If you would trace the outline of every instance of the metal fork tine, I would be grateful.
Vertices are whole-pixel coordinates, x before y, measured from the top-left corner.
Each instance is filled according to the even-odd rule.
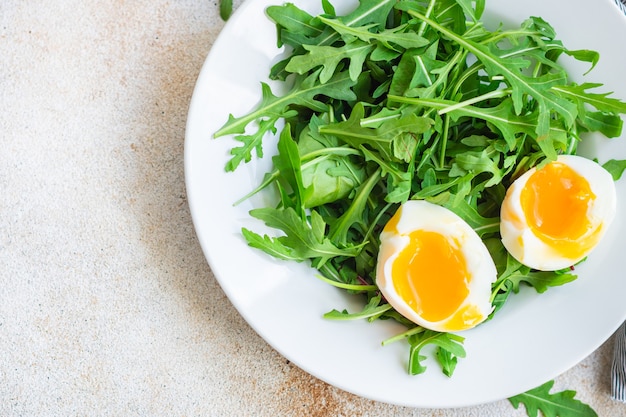
[[[619,328],[615,334],[614,345],[614,352],[611,373],[612,381],[612,399],[619,401],[626,402],[626,322],[619,327]]]

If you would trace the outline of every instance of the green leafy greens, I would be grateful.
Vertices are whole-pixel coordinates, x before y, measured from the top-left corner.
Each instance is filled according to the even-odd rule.
[[[274,169],[251,195],[269,186],[276,186],[280,199],[275,206],[253,209],[251,215],[283,233],[278,238],[258,234],[246,228],[242,232],[249,245],[280,259],[311,263],[324,281],[364,299],[362,312],[330,311],[324,317],[335,320],[394,320],[406,326],[407,331],[382,343],[404,340],[409,344],[408,372],[415,375],[425,372],[424,359],[430,352],[448,377],[465,354],[462,336],[423,329],[402,317],[385,300],[376,287],[374,274],[381,230],[399,205],[410,199],[424,199],[451,209],[471,225],[487,245],[499,271],[491,296],[495,314],[523,284],[540,292],[576,279],[574,271],[539,272],[520,264],[506,252],[499,237],[499,210],[508,185],[526,170],[565,153],[574,154],[585,133],[594,131],[609,137],[620,136],[625,103],[597,90],[601,83],[574,84],[561,64],[566,58],[588,63],[591,71],[600,58],[595,51],[566,49],[548,22],[531,16],[518,27],[489,29],[481,21],[485,0],[360,0],[354,11],[338,17],[332,4],[323,0],[323,15],[313,16],[291,3],[267,8],[267,15],[276,23],[279,46],[287,46],[289,53],[270,70],[269,78],[286,81],[290,86],[284,95],[276,95],[266,83],[261,84],[261,101],[249,114],[230,117],[214,136],[234,135],[236,142],[225,170],[231,171],[263,153],[263,140],[284,122],[273,161]],[[515,406],[523,401],[530,410],[550,410],[549,405],[533,405],[528,396],[511,400]],[[617,179],[626,167],[624,160],[604,164]]]
[[[233,11],[233,7],[232,0],[220,0],[219,7],[220,13],[220,17],[225,21],[229,19]]]
[[[538,387],[521,394],[508,398],[514,408],[518,408],[520,404],[524,404],[528,415],[531,417],[537,417],[540,410],[544,417],[597,417],[597,413],[588,405],[574,398],[576,393],[574,391],[568,390],[552,394],[548,391],[554,386],[554,381],[549,381]]]

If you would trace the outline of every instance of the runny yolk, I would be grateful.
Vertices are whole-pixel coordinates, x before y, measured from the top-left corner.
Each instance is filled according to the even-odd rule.
[[[398,232],[397,228],[401,217],[402,217],[402,206],[400,206],[396,212],[389,220],[384,227],[383,232],[399,233]]]
[[[578,257],[596,244],[599,238],[600,226],[595,230],[588,216],[588,210],[596,197],[592,191],[587,180],[565,164],[553,161],[535,172],[529,179],[520,196],[521,206],[530,227],[538,238],[563,255],[572,258]]]
[[[464,256],[444,235],[431,231],[417,230],[409,233],[410,242],[399,254],[392,266],[392,277],[395,289],[399,296],[424,319],[432,322],[436,322],[450,317],[461,305],[469,293],[469,277]]]

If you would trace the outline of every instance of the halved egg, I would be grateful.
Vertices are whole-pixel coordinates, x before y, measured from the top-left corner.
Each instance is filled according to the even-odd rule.
[[[424,201],[411,200],[403,204],[385,226],[380,237],[381,241],[376,274],[376,282],[386,300],[403,316],[424,328],[445,332],[466,330],[484,321],[493,310],[490,302],[491,286],[497,276],[496,267],[485,245],[473,229],[455,213],[443,207]]]
[[[583,157],[571,155],[561,155],[556,160],[540,168],[531,169],[515,180],[508,190],[501,208],[501,230],[502,242],[511,255],[520,262],[534,269],[547,271],[563,269],[571,266],[585,258],[596,246],[604,235],[615,214],[616,208],[616,192],[612,176],[596,162]]]

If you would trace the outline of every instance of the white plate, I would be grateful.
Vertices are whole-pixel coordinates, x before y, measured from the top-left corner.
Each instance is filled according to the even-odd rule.
[[[626,226],[622,217],[626,207],[626,179],[618,183],[618,217],[606,238],[583,266],[578,269],[579,280],[539,295],[530,289],[512,297],[494,320],[465,333],[467,358],[461,360],[452,379],[443,376],[435,363],[429,361],[427,373],[410,377],[406,371],[408,344],[400,341],[382,348],[381,341],[399,332],[400,328],[388,322],[336,322],[323,319],[321,315],[333,309],[358,308],[358,301],[315,278],[312,270],[304,265],[277,261],[247,246],[240,234],[242,226],[262,231],[260,223],[248,217],[248,209],[266,203],[264,194],[233,208],[233,203],[257,185],[268,166],[267,160],[250,164],[232,173],[223,172],[229,149],[235,144],[230,138],[213,139],[212,134],[227,120],[228,114],[242,115],[252,109],[260,98],[260,81],[266,81],[269,68],[280,52],[276,47],[274,25],[265,17],[264,8],[281,0],[260,0],[245,2],[227,24],[212,48],[198,79],[189,110],[185,148],[185,168],[189,202],[198,238],[214,274],[230,300],[245,319],[265,340],[286,358],[307,372],[337,387],[367,398],[400,405],[436,408],[467,406],[499,400],[530,389],[557,376],[590,354],[608,338],[626,317],[626,277],[624,272],[623,249],[626,244]],[[626,99],[626,59],[622,42],[626,37],[626,20],[612,0],[489,0],[486,14],[498,21],[518,23],[530,15],[541,16],[556,28],[558,35],[569,49],[594,49],[601,53],[600,63],[589,76],[589,81],[600,81],[617,96]],[[596,145],[586,147],[586,151],[604,161],[611,157],[626,158],[626,143],[621,140],[599,140]],[[296,4],[312,13],[321,12],[321,0],[295,0]],[[357,1],[334,1],[345,8]],[[266,156],[273,152],[267,142]]]

